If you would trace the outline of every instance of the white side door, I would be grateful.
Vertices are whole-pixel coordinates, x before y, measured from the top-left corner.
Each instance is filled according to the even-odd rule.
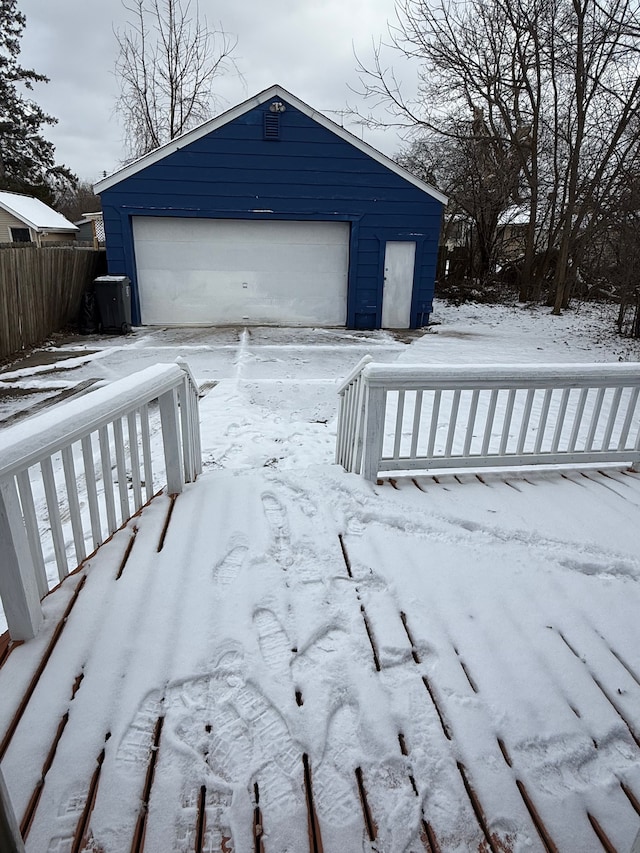
[[[416,248],[416,243],[409,241],[388,241],[385,248],[382,323],[382,328],[401,329],[409,328],[412,296]]]

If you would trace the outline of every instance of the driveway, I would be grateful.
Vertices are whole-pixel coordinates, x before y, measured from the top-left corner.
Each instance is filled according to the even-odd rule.
[[[305,452],[295,453],[310,440],[315,452],[321,449],[321,461],[331,461],[335,431],[327,426],[337,417],[336,383],[366,354],[373,353],[378,361],[394,361],[421,332],[394,333],[322,329],[258,327],[252,328],[137,328],[129,336],[84,336],[58,337],[51,345],[35,350],[0,370],[0,429],[15,423],[45,408],[160,362],[173,362],[179,357],[186,359],[203,391],[202,412],[204,467],[276,467],[283,461],[285,440],[294,438],[287,466],[311,461]]]

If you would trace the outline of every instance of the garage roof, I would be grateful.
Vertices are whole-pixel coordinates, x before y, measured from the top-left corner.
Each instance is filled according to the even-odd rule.
[[[443,204],[447,204],[447,197],[429,184],[417,178],[394,161],[302,101],[279,85],[274,85],[246,101],[174,139],[136,160],[95,184],[94,188],[96,193],[101,193],[162,159],[236,119],[247,112],[274,98],[281,98],[319,124]]]

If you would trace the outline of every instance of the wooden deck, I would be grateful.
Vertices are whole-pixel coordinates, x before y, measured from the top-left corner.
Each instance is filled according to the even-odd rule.
[[[629,851],[640,824],[640,635],[637,534],[640,518],[640,475],[616,470],[576,474],[423,477],[385,481],[374,489],[330,468],[311,486],[308,475],[228,472],[202,477],[175,501],[159,496],[45,601],[45,627],[34,641],[0,650],[0,761],[28,851],[35,853],[214,851],[241,853],[403,853],[469,851]],[[612,542],[606,531],[607,518],[625,519],[627,539]],[[571,600],[561,571],[584,578],[580,600]],[[602,553],[587,546],[568,556],[565,543],[595,540],[603,542]],[[474,519],[455,520],[463,491],[466,506],[473,494]],[[461,559],[444,577],[437,565],[453,550]],[[501,510],[508,505],[517,527],[500,526]],[[561,567],[540,581],[545,559]],[[483,574],[483,598],[476,596],[478,572]],[[558,493],[567,512],[558,518]],[[605,547],[618,557],[604,562]]]

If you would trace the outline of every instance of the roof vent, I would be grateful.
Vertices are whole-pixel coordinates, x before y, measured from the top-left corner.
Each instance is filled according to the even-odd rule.
[[[278,140],[280,137],[280,112],[264,112],[264,140]]]

